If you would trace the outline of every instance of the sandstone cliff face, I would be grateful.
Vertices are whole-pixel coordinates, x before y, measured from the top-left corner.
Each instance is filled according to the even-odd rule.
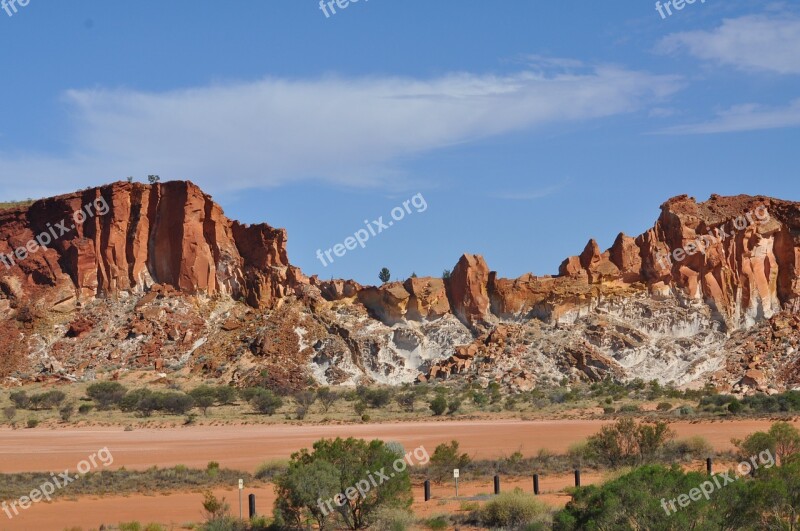
[[[558,277],[526,275],[516,279],[505,279],[490,271],[482,256],[463,255],[445,284],[447,300],[442,297],[440,287],[431,287],[438,294],[423,296],[435,299],[437,308],[433,313],[419,310],[416,306],[419,300],[418,286],[438,284],[439,279],[412,279],[404,284],[394,283],[387,286],[359,288],[357,298],[379,319],[388,324],[409,320],[428,319],[451,313],[477,333],[501,319],[538,318],[548,322],[569,322],[588,313],[603,299],[625,297],[646,291],[650,296],[683,298],[707,304],[716,320],[729,330],[748,327],[785,309],[795,312],[800,305],[800,239],[797,228],[800,218],[798,205],[768,198],[738,197],[724,198],[716,196],[701,204],[683,195],[662,205],[662,213],[654,227],[636,238],[620,234],[610,249],[602,252],[595,240],[590,240],[580,255],[569,257],[561,265]]]
[[[169,285],[184,293],[231,296],[235,299],[242,297],[253,307],[270,307],[288,294],[294,285],[305,280],[289,263],[286,252],[286,231],[265,225],[245,226],[228,219],[217,204],[192,183],[175,181],[151,186],[135,183],[117,183],[100,188],[38,201],[28,208],[0,212],[0,252],[9,257],[42,234],[57,234],[46,246],[22,259],[17,256],[11,268],[0,265],[0,280],[10,294],[12,284],[18,286],[16,297],[25,297],[39,292],[42,287],[56,288],[59,293],[57,303],[68,301],[84,302],[99,295],[112,296],[143,293],[155,284]],[[75,223],[75,212],[85,210],[86,205],[94,205],[93,212],[83,223]],[[70,230],[49,231],[59,225]]]
[[[29,207],[0,212],[0,252],[10,264],[0,266],[0,377],[12,374],[21,379],[51,375],[70,380],[93,379],[97,370],[109,365],[129,369],[179,370],[184,367],[244,386],[269,373],[270,385],[283,389],[303,388],[311,377],[321,384],[394,383],[460,377],[486,385],[493,380],[519,391],[563,379],[637,378],[697,386],[709,380],[735,391],[800,386],[800,204],[762,197],[717,197],[700,204],[685,195],[665,202],[655,226],[637,237],[620,234],[605,252],[591,239],[580,254],[564,260],[557,276],[524,275],[515,279],[500,278],[480,255],[462,255],[449,278],[413,278],[380,286],[363,286],[353,281],[308,279],[288,261],[285,230],[263,225],[246,226],[228,219],[211,198],[189,182],[148,185],[120,183],[36,202]],[[42,233],[58,234],[64,232],[24,258],[13,254]],[[91,204],[95,213],[73,227],[74,213]]]
[[[758,325],[785,312],[798,313],[800,258],[800,205],[763,197],[713,197],[703,204],[683,195],[666,202],[654,227],[636,238],[620,233],[609,250],[602,251],[595,240],[590,240],[579,255],[565,259],[557,277],[525,275],[516,279],[499,278],[479,255],[463,255],[445,283],[446,301],[439,289],[430,290],[420,299],[418,286],[438,283],[438,279],[412,279],[406,283],[356,289],[355,299],[387,326],[415,327],[414,322],[433,322],[445,315],[453,315],[469,328],[476,340],[458,347],[446,357],[423,364],[421,380],[463,375],[478,378],[498,379],[520,389],[530,387],[531,381],[566,373],[585,379],[638,377],[688,385],[714,374],[714,380],[735,389],[764,387],[767,374],[800,374],[800,370],[771,368],[769,372],[759,371],[747,360],[740,375],[729,360],[731,333]],[[521,323],[520,337],[541,329],[531,329],[532,318],[550,327],[542,338],[497,343],[489,338],[506,323]],[[800,365],[791,348],[784,353],[776,342],[772,354],[789,366]],[[418,300],[436,301],[438,308],[434,313],[417,310]],[[753,348],[737,349],[737,359],[747,359]],[[519,373],[520,366],[538,366],[539,371]],[[563,326],[571,327],[566,335],[561,332]],[[787,377],[775,380],[789,384]]]
[[[794,236],[800,213],[796,204],[760,197],[713,197],[705,203],[698,203],[685,195],[671,199],[662,206],[662,213],[654,227],[634,240],[621,235],[609,251],[590,263],[582,255],[580,272],[586,271],[590,282],[597,283],[618,279],[627,284],[644,283],[655,296],[681,296],[706,303],[725,326],[731,330],[752,325],[775,314],[784,308],[792,310],[797,307],[798,294],[797,285],[785,279],[793,278],[796,273],[798,242]],[[611,268],[605,265],[607,257],[620,274],[597,275],[597,271],[605,266],[607,274]],[[576,271],[564,271],[574,276]]]

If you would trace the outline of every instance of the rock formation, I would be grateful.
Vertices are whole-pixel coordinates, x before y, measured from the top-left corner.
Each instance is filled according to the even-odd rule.
[[[135,183],[120,183],[34,202],[30,207],[0,212],[0,254],[14,258],[12,267],[0,265],[0,277],[8,292],[15,285],[23,294],[35,292],[41,287],[57,288],[65,301],[83,302],[98,296],[144,293],[155,284],[168,285],[183,293],[231,296],[235,299],[244,298],[251,306],[268,308],[287,295],[304,277],[289,264],[286,249],[286,231],[264,225],[244,226],[225,217],[221,208],[192,183],[176,181],[151,186]],[[21,259],[15,250],[24,248],[43,234],[54,236],[47,245]],[[86,212],[87,204],[92,212],[83,223],[76,223],[75,213]]]
[[[800,345],[796,314],[800,313],[800,204],[763,197],[712,197],[702,204],[684,195],[665,202],[654,227],[635,238],[621,233],[605,252],[591,239],[580,254],[564,259],[557,276],[499,277],[480,255],[462,255],[449,278],[413,278],[380,286],[363,286],[353,281],[308,279],[288,261],[285,230],[263,225],[246,226],[226,218],[219,206],[191,182],[153,184],[119,183],[35,202],[29,206],[0,211],[0,326],[4,329],[0,373],[22,380],[48,374],[72,380],[89,379],[105,365],[168,371],[188,366],[207,375],[237,383],[252,383],[268,366],[273,387],[302,388],[311,377],[321,383],[401,382],[459,377],[486,383],[494,379],[518,390],[561,379],[644,378],[690,386],[708,380],[735,390],[797,385],[800,373],[795,347]]]

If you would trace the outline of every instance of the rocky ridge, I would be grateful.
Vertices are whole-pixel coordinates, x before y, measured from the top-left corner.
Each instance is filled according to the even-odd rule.
[[[244,384],[268,374],[272,386],[292,389],[314,382],[335,384],[386,383],[461,378],[485,383],[495,380],[519,390],[562,379],[642,378],[699,386],[708,381],[739,391],[797,386],[797,314],[800,309],[800,205],[766,197],[712,197],[702,204],[684,195],[666,201],[653,228],[635,238],[620,234],[606,252],[590,239],[582,253],[564,260],[557,276],[498,277],[479,255],[462,255],[449,278],[413,278],[380,286],[362,286],[353,281],[308,278],[288,261],[286,231],[265,225],[246,226],[228,219],[207,194],[188,181],[150,185],[119,183],[35,202],[30,206],[0,212],[0,253],[17,261],[0,270],[0,374],[18,381],[47,378],[91,379],[134,369],[153,369],[159,376],[174,371],[194,371],[211,378]],[[90,218],[44,248],[20,260],[17,250],[88,204],[107,205],[107,213]]]

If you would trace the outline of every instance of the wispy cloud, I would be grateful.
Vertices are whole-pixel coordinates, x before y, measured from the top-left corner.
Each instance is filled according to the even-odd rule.
[[[755,104],[738,105],[718,113],[714,119],[703,123],[681,125],[665,129],[660,133],[669,134],[701,134],[724,133],[795,127],[800,126],[800,98],[785,107],[767,107]]]
[[[685,50],[690,54],[698,58],[748,71],[763,71],[781,74],[800,74],[800,17],[786,12],[744,16],[737,18],[725,19],[720,26],[712,30],[683,32],[671,34],[660,41],[657,50],[666,53],[673,53]]]
[[[123,90],[73,90],[66,93],[75,132],[66,155],[0,151],[0,180],[10,197],[39,195],[131,175],[158,173],[164,178],[190,178],[212,191],[276,186],[309,179],[354,187],[380,186],[397,180],[402,160],[450,145],[560,123],[599,119],[650,107],[681,88],[680,79],[611,67],[596,67],[589,72],[545,74],[528,70],[504,76],[457,73],[431,79],[383,77],[351,78],[331,77],[309,80],[267,79],[261,81],[208,86],[158,93]]]

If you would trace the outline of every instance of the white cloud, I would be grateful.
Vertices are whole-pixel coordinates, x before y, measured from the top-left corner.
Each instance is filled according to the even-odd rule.
[[[228,84],[157,93],[122,90],[70,90],[65,95],[75,120],[75,133],[66,155],[0,152],[0,180],[10,197],[43,195],[132,175],[160,174],[164,178],[189,178],[211,191],[277,186],[302,180],[315,179],[347,186],[362,187],[382,185],[397,180],[401,160],[449,145],[559,123],[596,119],[646,108],[678,90],[682,83],[673,76],[658,76],[612,67],[598,67],[588,72],[548,74],[527,71],[505,76],[460,73],[427,80],[389,77],[343,78],[333,77],[311,80],[267,79],[255,82]]]
[[[795,127],[800,126],[800,98],[785,107],[767,107],[755,104],[738,105],[726,110],[719,112],[715,118],[705,123],[682,125],[666,129],[661,133],[672,134],[700,134],[723,133],[762,130],[780,128]]]
[[[657,49],[663,52],[670,53],[683,50],[698,58],[749,71],[764,71],[782,74],[800,74],[800,18],[794,15],[778,13],[767,15],[752,15],[731,19],[725,19],[721,25],[713,30],[684,32],[672,34],[662,39]]]

